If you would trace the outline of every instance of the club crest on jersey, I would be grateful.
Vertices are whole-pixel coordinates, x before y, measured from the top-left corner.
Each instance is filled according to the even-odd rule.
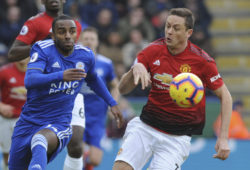
[[[20,35],[26,35],[28,32],[28,27],[25,25],[24,25],[21,30],[20,33]]]
[[[37,52],[33,53],[33,55],[31,57],[29,62],[31,63],[36,61],[38,57],[38,53]]]
[[[77,62],[76,64],[76,68],[79,69],[84,69],[85,65],[83,62]]]
[[[180,66],[180,72],[191,72],[191,68],[188,64],[184,64]]]

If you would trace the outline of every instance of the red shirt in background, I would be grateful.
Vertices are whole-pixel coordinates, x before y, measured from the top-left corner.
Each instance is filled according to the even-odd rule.
[[[0,70],[0,80],[1,98],[1,102],[14,106],[14,113],[13,118],[19,117],[20,113],[21,113],[22,107],[25,104],[26,100],[26,93],[27,93],[24,83],[25,72],[23,72],[19,71],[14,63],[12,63],[2,67]]]

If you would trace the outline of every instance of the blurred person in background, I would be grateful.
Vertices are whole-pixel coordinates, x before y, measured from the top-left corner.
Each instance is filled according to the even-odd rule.
[[[129,38],[130,36],[129,42],[123,45],[122,49],[123,57],[123,62],[126,68],[129,69],[130,66],[132,65],[136,58],[138,52],[145,48],[149,43],[143,36],[139,29],[134,29],[130,31]]]
[[[100,41],[105,43],[106,41],[107,43],[107,38],[109,33],[116,27],[116,23],[114,22],[113,21],[113,15],[112,11],[108,8],[103,8],[98,12],[96,20],[93,24],[94,27],[98,30],[99,38]]]
[[[103,152],[100,143],[105,134],[105,128],[106,118],[108,106],[103,99],[98,96],[95,92],[88,87],[85,82],[82,87],[81,92],[84,97],[85,114],[86,120],[86,125],[83,139],[85,143],[89,146],[89,150],[84,152],[88,152],[85,158],[85,170],[93,170],[94,166],[98,166],[102,159]],[[115,74],[113,66],[112,61],[106,57],[98,53],[97,52],[97,48],[99,44],[98,33],[96,29],[92,27],[88,27],[82,31],[79,41],[79,43],[92,49],[95,55],[96,64],[95,67],[96,72],[107,86],[110,87],[110,91],[115,100],[118,101],[119,96],[118,85],[118,81]]]
[[[140,30],[145,40],[152,41],[154,38],[155,40],[155,32],[149,20],[145,17],[144,10],[143,8],[139,7],[136,8],[133,8],[126,17],[119,20],[118,25],[118,29],[122,39],[123,43],[125,43],[129,41],[129,35],[131,31],[131,30],[136,29]]]
[[[107,42],[100,42],[99,50],[98,51],[105,56],[106,56],[110,59],[111,59],[115,66],[116,66],[117,63],[122,63],[123,61],[122,52],[121,47],[122,49],[122,42],[121,37],[119,33],[116,29],[115,29],[108,33],[107,38]]]
[[[80,15],[82,19],[83,20],[90,26],[94,26],[95,22],[97,21],[97,17],[100,11],[104,8],[106,8],[110,10],[112,14],[112,23],[116,23],[118,20],[118,13],[115,4],[110,0],[85,0],[85,1],[79,4],[79,9]]]
[[[1,41],[9,48],[15,39],[15,38],[18,34],[21,29],[24,22],[24,21],[21,17],[21,11],[20,7],[16,6],[12,6],[7,9],[7,14],[6,19],[1,22],[0,25],[0,41]]]
[[[247,127],[244,122],[242,117],[242,113],[244,109],[244,106],[242,101],[240,100],[238,100],[233,103],[233,109],[230,123],[229,130],[229,138],[236,139],[250,139],[250,134]],[[217,136],[220,134],[221,120],[221,115],[220,113],[213,125],[215,135]]]
[[[13,63],[8,64],[0,68],[0,87],[1,91],[0,112],[0,135],[2,136],[0,139],[0,143],[1,149],[3,153],[3,159],[4,163],[2,167],[3,170],[7,170],[8,164],[8,160],[9,152],[11,144],[11,137],[13,133],[14,127],[17,120],[20,115],[23,106],[26,101],[26,89],[24,85],[24,79],[28,61],[29,61],[29,58],[26,58],[26,59]]]

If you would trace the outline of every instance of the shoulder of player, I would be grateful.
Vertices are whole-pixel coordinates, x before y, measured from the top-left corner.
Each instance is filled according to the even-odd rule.
[[[93,51],[89,48],[80,44],[76,44],[74,47],[75,50],[81,52],[85,52],[89,53]]]
[[[46,16],[44,12],[40,13],[38,13],[38,14],[29,18],[26,22],[35,22],[39,21],[44,18],[46,18]]]
[[[97,56],[96,55],[96,60],[104,63],[111,64],[112,64],[112,60],[100,54],[96,54]]]
[[[0,72],[2,73],[3,72],[7,72],[5,71],[9,72],[7,71],[13,68],[14,68],[14,63],[10,63],[5,65],[4,65],[0,67]]]
[[[193,54],[197,56],[202,60],[209,62],[214,62],[214,59],[202,49],[194,44],[190,42],[190,47],[189,51]]]
[[[45,40],[41,40],[36,42],[35,45],[41,48],[42,49],[48,48],[52,46],[53,44],[54,46],[54,41],[52,39],[49,39]]]
[[[162,48],[166,48],[166,44],[164,38],[160,38],[162,39],[159,39],[155,41],[154,41],[151,43],[141,51],[142,54],[149,57],[153,57],[159,53],[164,49]]]

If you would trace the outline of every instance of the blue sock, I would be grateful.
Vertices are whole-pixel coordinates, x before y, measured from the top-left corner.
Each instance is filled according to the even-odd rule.
[[[45,170],[47,163],[47,150],[48,144],[46,139],[43,135],[39,134],[35,134],[37,135],[34,135],[31,141],[31,144],[32,158],[30,162],[28,170]]]

